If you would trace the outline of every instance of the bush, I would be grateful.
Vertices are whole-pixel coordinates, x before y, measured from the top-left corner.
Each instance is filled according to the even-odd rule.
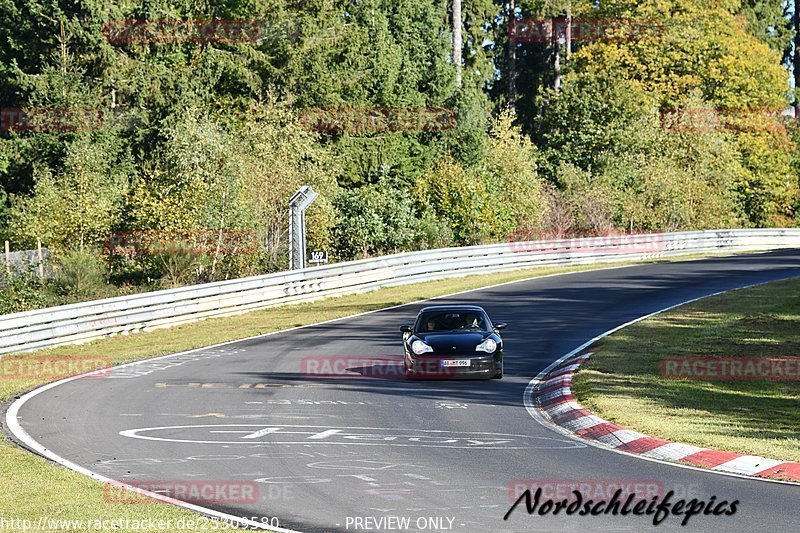
[[[467,167],[450,157],[442,157],[416,181],[415,188],[419,209],[427,218],[424,224],[427,243],[448,241],[457,245],[471,245],[490,241],[505,240],[517,231],[528,231],[542,226],[547,217],[548,205],[537,170],[540,157],[538,149],[513,123],[514,113],[503,110],[492,123],[482,158],[473,165]],[[432,233],[436,228],[447,229],[440,238],[434,240]]]
[[[380,255],[411,250],[419,239],[420,224],[416,216],[412,200],[407,192],[392,187],[388,184],[366,186],[355,190],[342,193],[336,198],[334,204],[339,214],[339,218],[334,230],[337,252],[343,259],[361,258],[371,255]]]
[[[81,134],[67,145],[63,168],[55,170],[42,163],[34,167],[34,187],[31,195],[12,195],[12,205],[8,232],[17,244],[33,247],[39,238],[54,250],[65,250],[73,247],[96,246],[101,244],[111,228],[118,220],[127,189],[130,170],[128,158],[119,140],[103,132],[95,134]]]
[[[516,231],[528,231],[540,228],[546,219],[549,207],[542,188],[543,181],[538,174],[539,151],[527,136],[523,135],[520,128],[512,125],[515,115],[509,111],[502,111],[493,123],[490,131],[488,144],[484,158],[476,167],[476,173],[482,177],[490,196],[490,207],[492,211],[491,236],[495,238],[504,238]]]
[[[166,254],[159,254],[153,257],[158,266],[160,275],[160,283],[166,288],[173,288],[201,281],[205,265],[199,256],[190,251],[183,253],[177,251]]]
[[[453,234],[451,229],[445,220],[438,219],[430,211],[426,211],[419,220],[417,233],[414,246],[415,250],[433,249],[450,247],[453,243]]]
[[[56,304],[56,298],[46,285],[42,283],[32,271],[13,272],[10,278],[0,292],[0,314],[5,314],[25,311],[47,307]]]
[[[441,158],[416,183],[416,193],[418,201],[438,219],[446,222],[452,232],[454,245],[471,245],[480,243],[489,239],[496,216],[483,178],[465,170],[458,162],[450,158]]]
[[[552,212],[549,218],[549,230],[557,234],[572,232],[601,235],[607,233],[613,228],[615,211],[620,209],[620,192],[614,188],[623,186],[615,183],[608,175],[594,176],[589,172],[568,163],[563,163],[556,170],[556,179],[563,185],[563,190],[550,189],[549,193]]]
[[[56,276],[54,285],[58,293],[71,299],[79,300],[104,297],[108,294],[106,267],[97,255],[87,250],[77,249],[62,253],[57,259],[56,266]]]

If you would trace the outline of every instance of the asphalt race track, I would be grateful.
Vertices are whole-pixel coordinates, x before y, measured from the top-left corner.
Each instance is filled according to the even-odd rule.
[[[104,476],[123,481],[170,480],[247,481],[258,490],[254,501],[225,501],[207,506],[238,516],[278,519],[281,527],[301,531],[399,531],[397,522],[378,522],[383,517],[409,517],[409,531],[499,532],[504,531],[800,531],[800,486],[732,477],[651,462],[582,444],[540,425],[526,411],[521,398],[527,383],[548,364],[590,338],[634,318],[692,298],[765,281],[800,276],[800,251],[783,252],[627,267],[523,281],[436,300],[483,305],[495,322],[507,322],[505,379],[501,381],[410,381],[385,373],[371,376],[367,366],[349,367],[354,377],[307,375],[340,358],[402,359],[400,325],[411,322],[422,304],[413,304],[329,323],[303,328],[119,369],[110,378],[78,379],[52,388],[30,399],[19,412],[21,425],[38,442],[60,456]],[[506,522],[502,518],[512,504],[510,489],[518,480],[533,480],[559,487],[575,481],[593,487],[622,482],[662,491],[675,490],[675,497],[740,501],[735,516],[695,515],[684,528],[679,517],[669,516],[655,529],[650,516],[528,516],[522,503]]]

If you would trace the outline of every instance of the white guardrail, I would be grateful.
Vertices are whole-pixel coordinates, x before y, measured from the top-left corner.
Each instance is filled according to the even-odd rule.
[[[659,234],[624,235],[506,243],[413,252],[246,278],[86,302],[0,316],[0,354],[83,342],[104,337],[172,326],[206,318],[235,314],[278,305],[311,301],[327,297],[368,291],[378,288],[483,273],[489,273],[536,267],[643,260],[699,253],[760,251],[783,248],[800,248],[800,229],[749,229],[701,231]]]

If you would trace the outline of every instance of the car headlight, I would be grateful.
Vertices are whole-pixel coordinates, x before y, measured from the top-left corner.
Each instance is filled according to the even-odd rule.
[[[476,347],[476,351],[482,351],[488,353],[494,353],[497,347],[497,343],[492,338],[488,338]]]
[[[416,355],[420,355],[427,352],[433,352],[432,347],[420,340],[415,340],[411,345],[411,349]]]

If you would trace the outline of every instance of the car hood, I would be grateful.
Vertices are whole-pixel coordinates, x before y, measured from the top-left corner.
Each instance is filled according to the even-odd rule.
[[[492,336],[491,332],[460,332],[456,333],[418,333],[416,336],[434,349],[434,354],[474,354],[476,346],[482,342],[486,338]]]

